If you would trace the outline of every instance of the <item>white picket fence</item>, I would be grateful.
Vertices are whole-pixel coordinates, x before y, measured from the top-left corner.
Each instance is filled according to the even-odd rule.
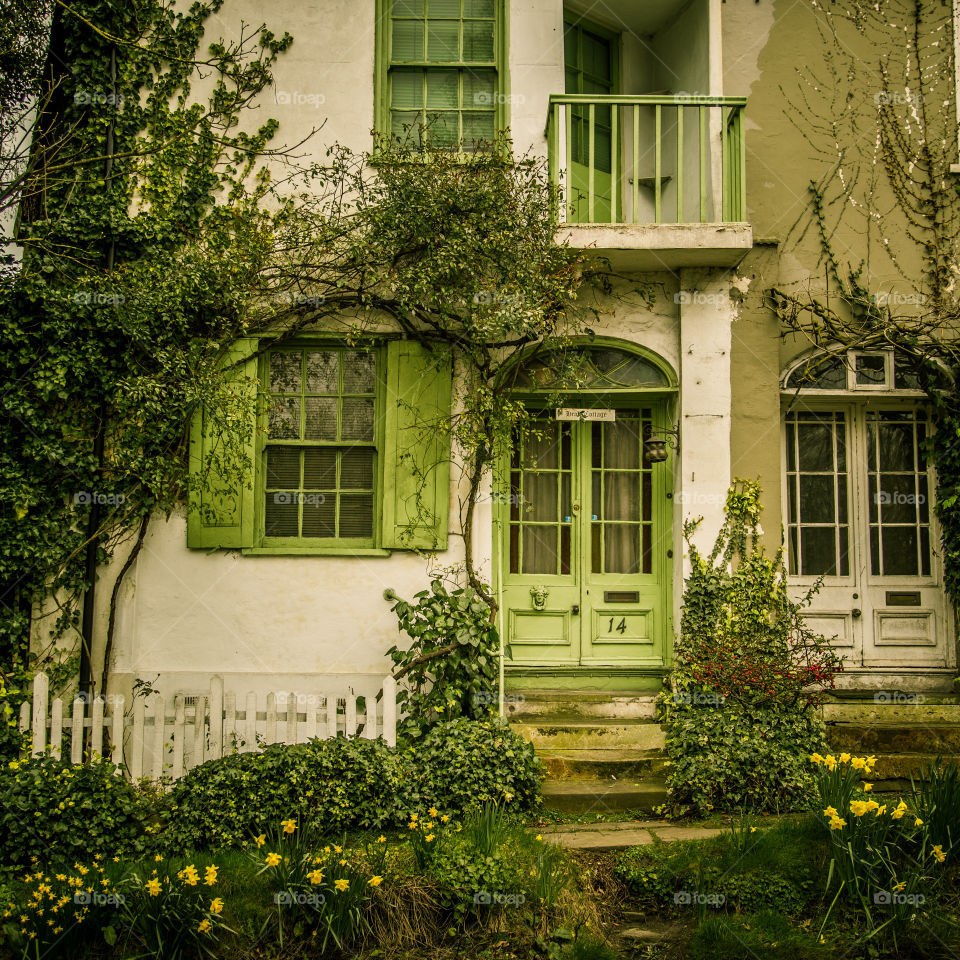
[[[60,760],[64,754],[64,737],[69,736],[69,761],[78,765],[93,756],[106,756],[122,767],[132,780],[182,777],[184,772],[208,760],[236,752],[253,752],[270,743],[300,744],[314,737],[358,736],[369,739],[383,738],[388,745],[395,746],[397,712],[396,683],[391,676],[384,678],[379,699],[328,690],[315,695],[268,693],[263,711],[259,710],[257,693],[247,693],[240,710],[236,693],[225,692],[222,677],[211,677],[208,696],[165,698],[161,693],[134,697],[128,713],[123,696],[96,697],[90,704],[79,696],[71,702],[69,718],[65,716],[65,702],[58,697],[49,702],[49,679],[43,672],[35,674],[32,698],[21,705],[20,730],[31,735],[31,752],[35,757],[47,753]],[[364,710],[358,711],[358,699],[364,699]]]

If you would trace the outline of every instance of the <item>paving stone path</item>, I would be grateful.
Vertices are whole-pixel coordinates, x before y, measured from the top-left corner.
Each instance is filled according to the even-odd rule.
[[[658,840],[666,842],[681,840],[699,840],[716,836],[725,831],[723,827],[690,826],[658,820],[585,824],[557,824],[534,828],[545,840],[572,849],[613,850],[652,844]]]

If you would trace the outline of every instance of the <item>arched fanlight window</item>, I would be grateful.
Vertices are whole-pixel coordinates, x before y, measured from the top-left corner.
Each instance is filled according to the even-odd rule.
[[[784,386],[787,390],[859,391],[888,391],[892,390],[919,391],[921,387],[917,376],[904,364],[898,361],[893,350],[871,351],[850,350],[840,354],[816,354],[800,362],[786,376]]]
[[[562,351],[552,351],[538,355],[520,367],[513,384],[518,389],[538,390],[555,389],[623,389],[668,386],[668,381],[663,371],[650,360],[624,350],[608,347],[588,347]]]

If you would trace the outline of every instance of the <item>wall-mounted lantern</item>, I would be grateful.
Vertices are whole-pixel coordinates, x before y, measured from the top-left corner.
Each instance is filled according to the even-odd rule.
[[[648,463],[661,463],[667,460],[668,454],[668,446],[679,451],[679,427],[673,429],[658,427],[650,425],[649,434],[643,440],[643,452],[644,460]]]

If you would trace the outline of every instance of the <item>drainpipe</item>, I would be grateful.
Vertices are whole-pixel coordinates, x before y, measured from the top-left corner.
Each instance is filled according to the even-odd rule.
[[[505,717],[504,702],[504,657],[505,653],[504,634],[503,601],[503,578],[502,559],[503,549],[502,526],[502,516],[498,515],[496,522],[496,533],[497,537],[496,548],[497,563],[496,567],[497,577],[497,588],[499,651],[499,681],[498,710],[501,718]]]
[[[87,587],[84,593],[81,626],[81,643],[79,673],[79,696],[86,701],[92,700],[94,694],[92,676],[92,650],[96,589],[97,551],[98,547],[97,534],[100,523],[99,491],[93,490],[87,527],[87,542],[85,554],[85,580]],[[97,478],[99,483],[103,475],[105,435],[106,407],[105,399],[101,393],[94,443],[94,452],[97,462]],[[106,136],[105,187],[109,189],[115,150],[115,113],[112,113]],[[116,82],[116,48],[111,46],[111,59],[110,63],[111,79],[112,105],[115,110],[118,101]],[[106,248],[105,261],[106,272],[111,272],[114,266],[116,248],[115,241],[112,236]]]

